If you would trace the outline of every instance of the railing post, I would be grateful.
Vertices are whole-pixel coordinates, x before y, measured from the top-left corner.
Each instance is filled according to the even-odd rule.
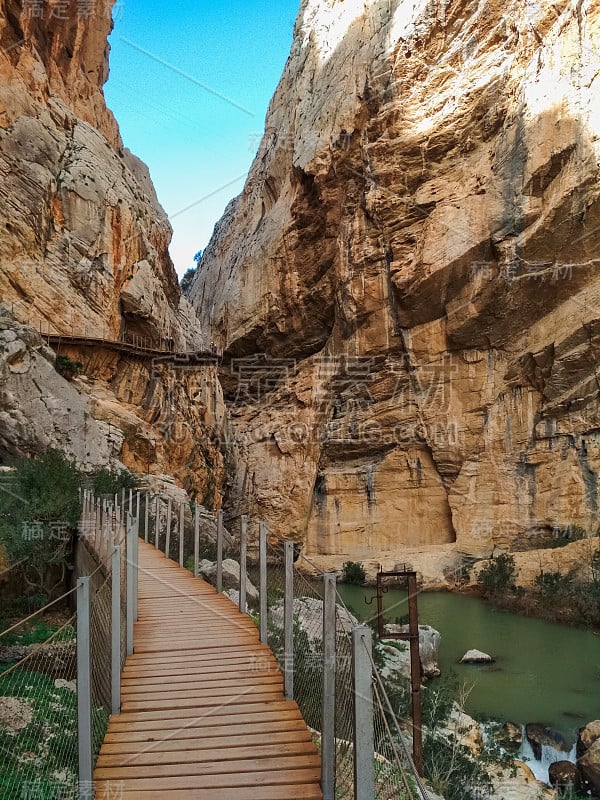
[[[199,524],[200,522],[198,505],[196,503],[195,508],[194,531],[194,576],[197,578],[199,574]]]
[[[93,758],[91,704],[90,623],[90,577],[80,577],[77,582],[77,682],[78,734],[78,760],[79,796],[80,800],[86,800],[89,796],[89,790],[93,777]]]
[[[112,603],[111,610],[111,684],[112,714],[120,714],[121,698],[120,680],[121,676],[121,549],[118,545],[113,548],[111,562]]]
[[[294,652],[293,648],[294,640],[293,632],[294,610],[294,543],[287,540],[284,544],[285,576],[284,603],[284,674],[285,696],[287,700],[292,700],[294,696]]]
[[[145,492],[145,503],[144,526],[144,539],[147,544],[149,540],[149,492]]]
[[[217,513],[217,561],[216,584],[217,592],[221,593],[223,586],[223,512],[220,508]]]
[[[101,521],[101,509],[100,500],[96,499],[95,503],[94,512],[95,516],[94,535],[94,550],[97,551],[98,543],[98,537],[100,529]]]
[[[179,512],[180,510],[179,517],[179,566],[182,567],[184,566],[184,544],[185,524],[185,520],[184,516],[185,512],[185,507],[183,502],[181,502]]]
[[[336,573],[324,573],[323,636],[323,695],[321,748],[322,768],[322,782],[323,800],[335,800],[335,717],[336,695]]]
[[[134,552],[133,537],[134,529],[130,513],[128,511],[127,516],[126,551],[127,575],[127,594],[126,623],[127,655],[133,654],[134,611],[134,595],[135,587],[134,564]]]
[[[418,608],[417,601],[418,593],[417,576],[415,572],[410,572],[407,579],[409,614],[409,636],[411,663],[411,684],[413,731],[413,759],[418,774],[423,777],[423,750],[422,729],[421,682],[420,638],[419,633]]]
[[[157,550],[159,547],[159,542],[160,520],[160,499],[157,493],[155,500],[155,527],[154,534],[155,538],[154,545]]]
[[[268,638],[267,615],[268,611],[267,594],[267,528],[266,523],[260,521],[259,530],[259,569],[260,575],[259,579],[260,611],[260,639],[261,643],[268,643]]]
[[[138,619],[138,592],[139,570],[139,517],[136,517],[133,526],[133,562],[134,587],[133,600],[133,617],[135,623]]]
[[[242,514],[241,519],[240,546],[240,574],[239,597],[239,609],[241,613],[247,614],[247,516]]]
[[[139,520],[140,516],[140,493],[138,490],[136,493],[136,519]]]
[[[167,506],[167,525],[166,530],[165,551],[165,555],[168,559],[170,555],[170,536],[171,532],[172,512],[172,498],[169,496]]]
[[[372,646],[372,636],[370,627],[363,625],[352,628],[354,716],[354,766],[355,800],[374,800],[375,794],[373,699],[372,690],[372,665],[370,657]]]

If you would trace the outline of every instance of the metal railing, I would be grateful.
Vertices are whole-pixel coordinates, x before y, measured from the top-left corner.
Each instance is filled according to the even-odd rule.
[[[133,622],[136,614],[137,558],[137,519],[114,502],[93,497],[88,490],[82,493],[83,506],[75,564],[76,584],[70,591],[0,633],[0,796],[20,800],[39,798],[46,800],[87,800],[93,798],[93,770],[106,730],[110,714],[120,712],[120,678],[126,652],[133,651]],[[60,624],[49,625],[47,620],[59,616]]]

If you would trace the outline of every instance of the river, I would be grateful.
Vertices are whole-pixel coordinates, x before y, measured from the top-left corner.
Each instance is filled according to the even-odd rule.
[[[552,726],[573,740],[579,727],[593,719],[600,719],[600,638],[591,633],[562,625],[520,616],[495,609],[476,597],[440,592],[419,594],[419,623],[433,625],[441,634],[439,663],[443,676],[454,672],[461,684],[474,685],[466,704],[467,713],[516,723],[543,722]],[[369,607],[364,598],[375,597],[375,589],[340,584],[338,588],[341,597],[358,619],[364,621],[376,613],[376,600]],[[406,592],[391,590],[384,596],[387,622],[395,622],[397,617],[407,615]],[[496,657],[496,664],[483,666],[462,665],[458,663],[465,652],[473,647]]]

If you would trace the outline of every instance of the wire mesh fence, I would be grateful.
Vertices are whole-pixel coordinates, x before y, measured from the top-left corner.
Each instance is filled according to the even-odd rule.
[[[92,771],[105,735],[110,714],[115,706],[114,694],[131,635],[133,604],[127,590],[127,575],[136,550],[132,545],[137,523],[114,498],[94,498],[87,489],[82,496],[83,506],[73,573],[76,586],[62,596],[21,620],[7,625],[0,635],[0,798],[10,800],[72,800],[92,797]],[[89,721],[89,749],[87,757],[81,757],[85,750],[85,719]],[[124,500],[131,508],[134,504],[130,496]]]
[[[92,727],[93,756],[94,762],[97,757],[107,729],[112,703],[112,666],[111,662],[112,652],[112,622],[111,618],[112,606],[112,574],[105,574],[105,568],[97,573],[99,580],[96,586],[92,585],[90,601],[90,661],[91,669]],[[120,634],[123,640],[122,630]]]
[[[335,623],[336,627],[336,665],[335,688],[335,794],[336,800],[352,800],[354,796],[354,721],[353,717],[354,709],[352,682],[352,647],[349,635],[349,624],[340,607],[336,605]]]
[[[76,615],[70,608],[74,591],[66,595],[0,634],[0,797],[13,799],[41,797],[45,800],[60,800],[76,797],[78,776],[77,743],[76,648]]]

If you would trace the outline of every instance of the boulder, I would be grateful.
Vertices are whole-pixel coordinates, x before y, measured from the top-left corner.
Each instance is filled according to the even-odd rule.
[[[419,625],[419,647],[422,670],[424,678],[432,678],[439,677],[441,673],[438,664],[438,654],[441,638],[440,633],[435,629],[427,625]],[[387,624],[384,629],[389,633],[397,633],[408,634],[409,630],[409,625]]]
[[[549,770],[549,781],[551,785],[559,790],[573,791],[579,788],[579,774],[576,764],[565,760],[550,763]]]
[[[493,663],[495,662],[495,658],[477,649],[470,649],[465,653],[459,663],[468,664],[478,664]]]
[[[478,722],[467,714],[455,703],[454,703],[446,726],[458,740],[461,745],[469,750],[473,756],[478,756],[483,750],[484,742],[481,727]]]
[[[526,726],[526,736],[532,747],[536,759],[540,760],[542,756],[542,746],[549,746],[556,750],[567,753],[571,751],[571,746],[564,736],[559,732],[554,730],[549,726],[543,723],[528,723]]]
[[[225,559],[222,565],[223,589],[239,589],[240,575],[240,566],[238,562],[232,559]],[[199,566],[199,575],[214,586],[216,586],[217,564],[208,560],[201,560]],[[247,580],[247,599],[249,606],[258,603],[259,597],[259,593],[250,580]]]
[[[509,754],[516,755],[522,746],[523,738],[522,727],[511,722],[507,722],[493,733],[494,742]]]
[[[294,598],[293,610],[294,614],[298,619],[301,630],[313,641],[322,641],[323,635],[323,602],[317,598],[305,597]],[[359,624],[358,620],[343,607],[337,606],[337,613],[338,619],[342,628],[346,634],[350,633],[353,627]],[[282,600],[269,609],[269,616],[273,623],[280,628],[283,628],[284,620],[284,604]]]
[[[523,763],[515,760],[513,769],[501,770],[491,775],[493,787],[490,795],[483,795],[494,800],[554,800],[557,793],[536,779],[530,769]]]
[[[596,720],[579,729],[576,751],[578,757],[582,756],[600,736],[600,720]]]
[[[579,769],[581,774],[581,788],[585,791],[590,791],[596,796],[600,796],[600,738],[597,738],[589,747],[585,752],[578,760]]]

